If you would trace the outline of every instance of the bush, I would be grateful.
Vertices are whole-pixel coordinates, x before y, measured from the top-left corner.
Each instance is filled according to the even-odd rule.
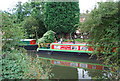
[[[38,39],[38,43],[50,43],[54,42],[55,36],[55,32],[54,32],[51,30],[48,31],[44,34],[42,38]]]
[[[17,50],[12,51],[14,52],[4,52],[2,56],[2,60],[1,58],[0,62],[2,66],[2,71],[1,76],[2,74],[2,79],[49,79],[49,77],[51,74],[50,75],[51,63],[50,65],[49,61],[46,60],[44,61],[40,59],[31,57],[32,56],[28,56],[28,55]]]

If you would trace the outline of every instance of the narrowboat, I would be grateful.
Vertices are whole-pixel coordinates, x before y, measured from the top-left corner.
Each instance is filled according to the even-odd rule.
[[[93,47],[86,43],[74,43],[76,44],[72,43],[66,42],[59,43],[55,42],[56,43],[50,43],[52,44],[49,43],[45,45],[47,46],[41,47],[41,45],[38,45],[37,51],[42,51],[40,50],[49,51],[55,51],[68,52],[73,52],[86,53],[92,53],[94,51]],[[47,47],[48,46],[50,47]]]
[[[90,54],[94,52],[94,47],[92,45],[85,43],[79,43],[67,42],[57,43],[59,42],[56,42],[52,43],[46,43],[38,44],[38,45],[37,51],[54,51],[67,52],[72,52],[85,53]],[[105,54],[105,52],[103,48],[103,46],[101,49],[101,47],[98,49],[96,50],[102,52]],[[114,48],[113,48],[111,53],[109,54],[111,54],[116,51],[116,47]]]
[[[20,47],[22,47],[26,49],[27,50],[37,50],[38,46],[37,42],[36,44],[36,39],[21,39],[20,42]]]

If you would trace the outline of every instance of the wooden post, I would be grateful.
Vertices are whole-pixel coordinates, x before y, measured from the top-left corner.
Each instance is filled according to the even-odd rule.
[[[0,27],[0,54],[3,54],[1,53],[2,51],[2,30]],[[2,27],[2,13],[0,11],[0,23],[1,21],[0,26],[1,27]]]
[[[2,34],[3,36],[1,29],[0,30],[0,54],[3,54],[1,53],[2,51]]]

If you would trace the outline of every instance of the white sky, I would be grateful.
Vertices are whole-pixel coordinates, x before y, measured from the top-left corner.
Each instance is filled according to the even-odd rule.
[[[82,13],[86,11],[86,10],[90,10],[93,9],[96,3],[102,1],[107,1],[105,0],[79,0],[80,8],[80,12]],[[12,8],[15,7],[16,3],[19,1],[21,1],[23,3],[29,1],[27,0],[1,0],[0,3],[0,10],[8,10],[8,8]]]

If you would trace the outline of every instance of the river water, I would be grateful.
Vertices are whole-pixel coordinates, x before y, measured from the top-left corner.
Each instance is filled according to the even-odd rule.
[[[51,73],[53,74],[51,78],[49,79],[78,79],[87,80],[94,79],[96,80],[101,79],[105,79],[114,78],[116,73],[118,72],[111,66],[109,65],[104,65],[102,61],[96,59],[96,57],[91,57],[90,59],[90,55],[86,54],[73,53],[61,52],[48,52],[42,51],[38,52],[34,51],[28,51],[28,55],[29,54],[38,58],[42,59],[43,61],[46,60],[51,61],[48,63],[51,63],[52,67]],[[102,80],[101,80],[99,81],[104,81]]]

